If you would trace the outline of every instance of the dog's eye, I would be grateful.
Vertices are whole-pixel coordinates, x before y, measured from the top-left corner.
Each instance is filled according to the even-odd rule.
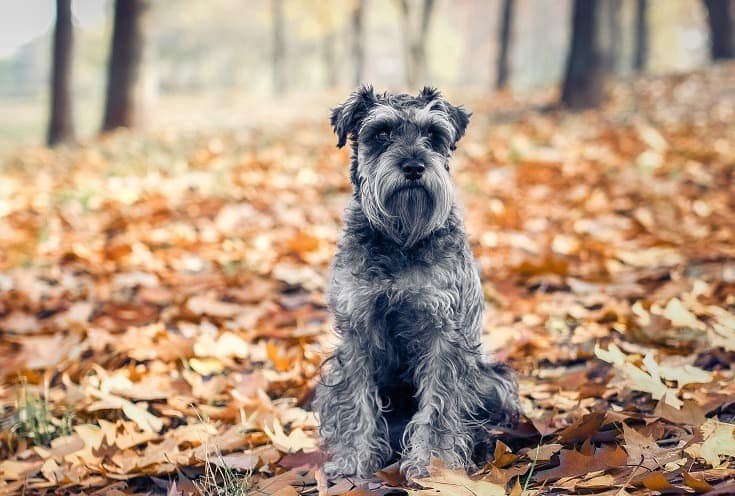
[[[376,133],[376,139],[380,141],[388,141],[390,138],[390,130],[386,129],[382,129]]]
[[[428,139],[432,147],[437,147],[441,145],[443,141],[443,135],[440,131],[433,127],[431,127],[424,132],[424,136]]]

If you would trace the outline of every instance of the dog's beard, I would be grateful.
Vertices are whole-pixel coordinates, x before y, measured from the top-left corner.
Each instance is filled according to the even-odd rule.
[[[453,204],[453,191],[449,175],[440,165],[430,167],[419,181],[406,180],[392,163],[379,167],[374,177],[362,181],[361,196],[363,211],[373,227],[384,233],[399,245],[408,248],[427,236],[445,223]]]

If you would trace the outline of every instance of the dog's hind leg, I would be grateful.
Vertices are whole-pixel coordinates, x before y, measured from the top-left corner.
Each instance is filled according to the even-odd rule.
[[[482,409],[478,419],[489,427],[513,428],[517,423],[521,414],[521,409],[518,397],[518,388],[514,373],[510,367],[500,362],[492,362],[484,356],[479,362],[479,393],[482,399]]]

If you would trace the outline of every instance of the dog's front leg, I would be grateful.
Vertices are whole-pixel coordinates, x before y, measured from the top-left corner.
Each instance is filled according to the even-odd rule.
[[[324,465],[324,472],[329,476],[344,475],[370,476],[384,465],[391,453],[386,422],[382,414],[382,407],[374,375],[374,365],[368,352],[361,346],[360,339],[344,339],[336,351],[330,368],[324,377],[317,394],[317,406],[320,416],[320,435],[331,460]]]
[[[408,478],[428,476],[428,468],[431,456],[435,456],[442,460],[446,466],[454,468],[466,467],[470,465],[473,446],[472,431],[466,420],[473,415],[479,406],[479,398],[468,383],[468,379],[477,375],[470,358],[474,354],[456,340],[456,335],[446,335],[440,332],[432,332],[426,351],[418,360],[414,375],[418,398],[418,410],[408,425],[404,434],[404,449],[401,465],[401,469]]]

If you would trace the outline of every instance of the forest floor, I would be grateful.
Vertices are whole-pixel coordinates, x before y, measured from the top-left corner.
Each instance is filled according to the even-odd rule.
[[[432,477],[409,489],[392,466],[369,481],[346,479],[328,484],[321,472],[310,401],[321,362],[334,344],[325,309],[324,284],[350,190],[347,174],[348,151],[338,150],[326,122],[293,124],[277,130],[135,134],[120,132],[72,149],[23,148],[4,154],[0,175],[0,494],[156,494],[387,494],[407,491],[412,494],[735,494],[735,64],[690,74],[648,79],[617,86],[603,109],[574,114],[501,96],[470,103],[475,117],[455,156],[453,171],[474,251],[481,267],[486,297],[485,348],[517,369],[525,419],[515,431],[502,434],[489,461],[468,476],[434,464]]]

